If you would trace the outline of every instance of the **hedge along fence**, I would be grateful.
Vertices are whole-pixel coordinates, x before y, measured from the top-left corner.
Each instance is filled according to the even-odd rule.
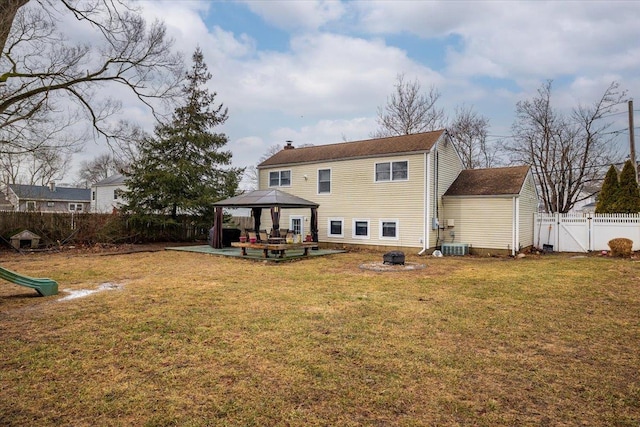
[[[118,214],[24,212],[0,212],[0,234],[6,241],[13,234],[24,229],[31,231],[41,237],[41,245],[48,246],[72,243],[80,244],[111,243],[137,243],[167,241],[185,241],[206,240],[212,224],[205,223],[200,217],[180,216],[176,219],[167,216],[157,215],[150,215],[144,218],[132,218]]]

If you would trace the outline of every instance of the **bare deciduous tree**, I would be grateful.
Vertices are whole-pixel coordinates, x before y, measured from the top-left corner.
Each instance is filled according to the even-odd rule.
[[[388,97],[386,106],[378,108],[378,115],[377,122],[380,128],[371,136],[380,137],[407,135],[444,128],[445,120],[444,110],[435,106],[441,95],[433,85],[426,94],[422,92],[420,83],[417,79],[412,82],[406,82],[404,74],[398,74],[395,86],[395,91]]]
[[[87,188],[96,183],[120,172],[128,166],[120,161],[112,152],[100,154],[89,161],[82,161],[79,168],[77,185]]]
[[[111,142],[123,137],[122,131],[128,128],[112,124],[110,118],[121,109],[120,101],[107,98],[98,98],[96,94],[98,87],[114,93],[118,87],[124,88],[155,114],[159,114],[159,105],[177,94],[183,73],[182,57],[172,52],[172,41],[167,39],[165,27],[158,21],[148,26],[140,15],[123,0],[0,0],[0,152],[13,154],[36,150],[41,147],[64,146],[72,145],[68,139],[33,140],[28,135],[41,132],[42,122],[68,123],[68,113],[81,112],[97,134]],[[77,43],[69,40],[58,26],[58,20],[71,14],[89,35],[97,35],[100,41]]]
[[[497,148],[489,145],[487,141],[487,137],[489,124],[489,119],[477,113],[473,108],[464,105],[455,109],[455,117],[453,121],[447,129],[462,159],[463,167],[468,169],[483,168],[487,168],[495,166],[497,155]]]
[[[55,181],[65,174],[70,166],[73,152],[50,147],[42,147],[37,150],[31,152],[0,156],[0,172],[3,184],[10,184],[47,185],[50,181]]]
[[[586,184],[601,179],[603,172],[603,165],[615,163],[617,154],[612,143],[613,136],[607,130],[612,123],[602,120],[612,113],[615,106],[623,101],[625,93],[620,91],[618,83],[611,83],[600,99],[590,106],[577,106],[571,115],[565,116],[554,109],[551,102],[552,82],[548,80],[538,91],[537,96],[530,100],[518,102],[516,109],[516,119],[513,125],[514,141],[505,145],[511,156],[512,161],[529,164],[536,180],[544,207],[549,212],[567,213],[581,198],[581,194]]]
[[[249,189],[253,190],[257,190],[259,187],[259,171],[256,166],[250,166],[245,169],[244,175],[249,184]],[[261,163],[283,149],[282,145],[278,144],[274,144],[268,148],[262,156],[258,160],[257,164]]]

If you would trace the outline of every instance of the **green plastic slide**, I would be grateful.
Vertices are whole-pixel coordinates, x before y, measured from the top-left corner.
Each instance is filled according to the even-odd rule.
[[[10,270],[0,267],[0,278],[4,279],[15,284],[35,289],[41,296],[47,296],[56,295],[58,292],[58,285],[56,281],[46,278],[33,278],[19,274]]]

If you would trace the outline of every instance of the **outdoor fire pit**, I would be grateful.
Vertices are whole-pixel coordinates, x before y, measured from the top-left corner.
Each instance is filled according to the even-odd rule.
[[[403,252],[399,251],[390,251],[392,252],[385,253],[383,256],[383,264],[390,265],[404,265],[405,263],[405,255]]]

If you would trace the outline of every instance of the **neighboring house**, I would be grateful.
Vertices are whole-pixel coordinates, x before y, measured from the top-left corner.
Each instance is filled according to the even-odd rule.
[[[116,174],[107,178],[92,185],[91,190],[91,200],[92,212],[99,213],[111,213],[115,210],[119,209],[124,202],[123,196],[127,189],[125,182],[125,176],[121,174]]]
[[[528,166],[463,170],[443,196],[445,208],[445,227],[443,238],[445,242],[456,242],[467,243],[473,248],[482,248],[482,250],[501,249],[507,248],[512,254],[533,244],[534,234],[533,213],[537,211],[538,201],[537,192],[532,174]]]
[[[9,184],[7,188],[7,198],[13,207],[15,211],[61,212],[76,212],[78,213],[90,211],[90,198],[91,194],[89,189],[62,187],[57,187],[53,181],[47,186],[41,186],[14,184]]]
[[[595,210],[597,203],[598,196],[600,191],[601,185],[587,185],[579,194],[578,199],[581,199],[575,203],[569,213],[595,213]]]
[[[462,227],[477,227],[474,223],[455,223],[455,205],[471,207],[475,201],[469,198],[442,197],[463,171],[462,162],[446,130],[418,134],[300,148],[294,148],[290,143],[282,150],[258,165],[260,189],[276,188],[319,204],[318,213],[318,240],[323,243],[398,248],[414,248],[422,252],[431,251],[451,241],[451,231],[455,230],[456,236],[472,236],[473,232]],[[456,237],[455,242],[471,244],[474,249],[485,248],[514,252],[519,248],[533,245],[533,214],[537,205],[537,198],[534,203],[523,204],[519,221],[526,230],[520,229],[517,240],[511,239],[506,242],[488,235],[482,241],[464,242]],[[280,228],[288,228],[304,235],[309,232],[309,218],[294,210],[282,210]],[[514,206],[496,203],[494,215],[503,219],[503,227],[511,227],[510,216]],[[503,193],[497,193],[496,198],[505,197]],[[453,206],[448,211],[447,202]],[[513,168],[520,172],[525,169]]]

